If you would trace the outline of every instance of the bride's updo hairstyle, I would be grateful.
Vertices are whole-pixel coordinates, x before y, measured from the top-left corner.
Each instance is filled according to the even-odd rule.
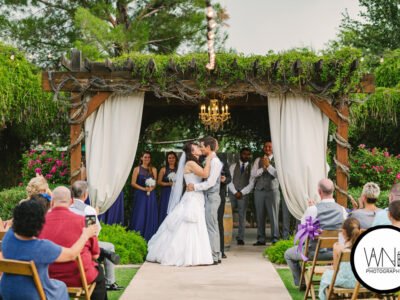
[[[192,154],[193,146],[198,144],[192,142],[188,142],[184,145],[183,150],[186,155],[186,161],[193,161],[200,165],[198,158],[197,158]]]

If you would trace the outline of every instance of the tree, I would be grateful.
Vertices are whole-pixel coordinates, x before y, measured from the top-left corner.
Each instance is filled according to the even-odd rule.
[[[345,14],[340,27],[339,40],[334,43],[337,45],[342,45],[356,47],[364,50],[366,54],[371,53],[371,54],[380,55],[385,51],[400,48],[400,0],[358,0],[362,11],[358,14],[362,19],[362,21],[351,19],[347,13]]]
[[[158,0],[56,0],[0,0],[0,37],[6,40],[12,37],[14,43],[28,52],[33,53],[41,63],[52,58],[57,58],[72,47],[80,47],[90,56],[94,59],[104,56],[119,56],[122,52],[141,51],[156,53],[171,53],[182,47],[188,49],[204,46],[206,39],[205,0],[170,0],[166,1]],[[217,21],[222,23],[229,17],[220,6],[216,3]],[[223,43],[227,34],[220,32],[219,41]]]

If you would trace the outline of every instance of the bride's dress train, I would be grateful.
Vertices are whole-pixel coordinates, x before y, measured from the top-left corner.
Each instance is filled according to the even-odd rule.
[[[148,250],[147,261],[157,262],[163,265],[185,266],[213,264],[213,260],[205,218],[205,200],[202,192],[185,192],[179,203],[166,218],[159,228],[157,232],[151,239],[148,244]],[[201,182],[201,178],[191,173],[184,175],[186,183],[197,183]]]

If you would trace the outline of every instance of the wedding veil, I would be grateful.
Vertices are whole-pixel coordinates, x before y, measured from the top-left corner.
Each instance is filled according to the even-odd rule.
[[[186,161],[186,154],[187,153],[183,152],[180,158],[176,176],[176,179],[172,187],[168,205],[167,214],[169,214],[176,206],[180,201],[182,196],[183,188],[183,181],[184,169]]]

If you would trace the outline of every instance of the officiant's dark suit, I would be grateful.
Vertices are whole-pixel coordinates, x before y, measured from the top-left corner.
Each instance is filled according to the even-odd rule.
[[[218,219],[220,238],[220,246],[222,258],[226,258],[226,256],[224,250],[224,231],[223,222],[225,207],[227,192],[227,186],[231,181],[231,175],[229,169],[228,163],[227,162],[226,155],[219,153],[217,154],[223,164],[223,167],[220,175],[225,177],[225,181],[220,183],[220,193],[221,203],[218,210]]]

